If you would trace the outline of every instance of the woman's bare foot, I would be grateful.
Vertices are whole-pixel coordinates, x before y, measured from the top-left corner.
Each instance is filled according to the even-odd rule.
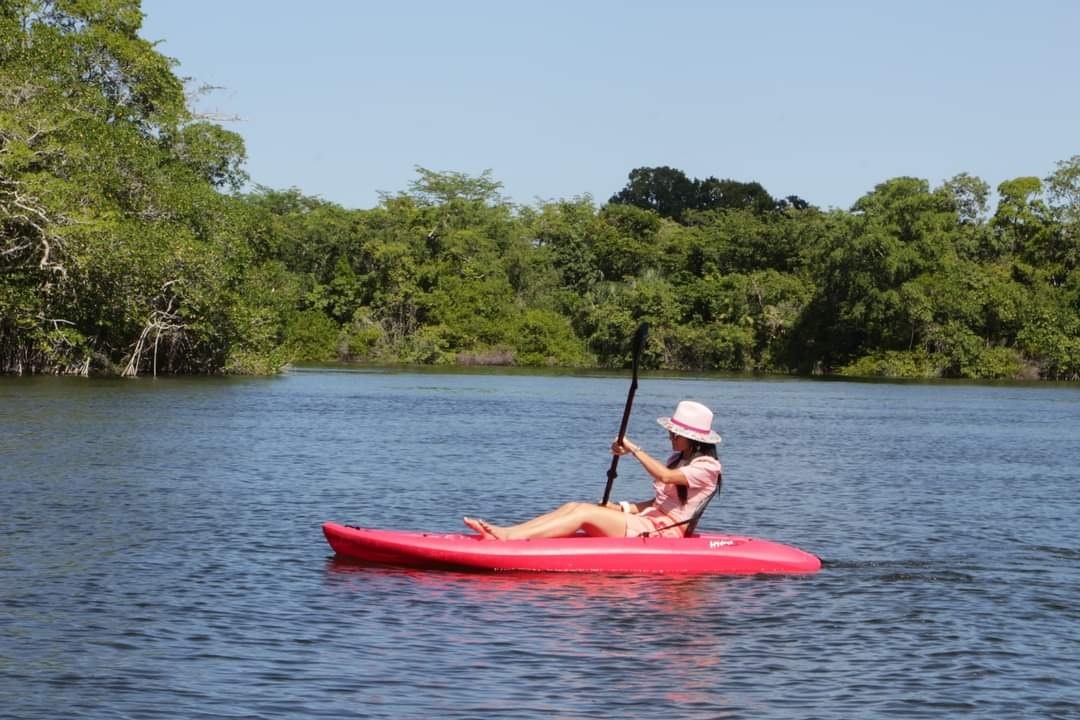
[[[464,524],[479,534],[485,539],[503,539],[497,529],[482,519],[465,517]]]

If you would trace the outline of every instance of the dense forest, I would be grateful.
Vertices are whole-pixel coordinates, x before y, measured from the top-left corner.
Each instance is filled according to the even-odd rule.
[[[588,196],[521,207],[503,198],[496,178],[418,168],[411,186],[368,209],[348,209],[290,189],[250,188],[243,139],[219,123],[194,113],[190,86],[173,72],[176,64],[139,36],[143,16],[138,0],[8,0],[0,6],[0,372],[73,374],[270,373],[294,361],[600,367],[625,366],[630,335],[642,320],[652,328],[642,362],[647,368],[902,377],[1079,379],[1080,366],[1080,154],[992,189],[981,179],[963,173],[936,187],[915,177],[885,179],[846,210],[821,210],[797,197],[773,198],[758,182],[691,178],[674,167],[640,167],[601,205]]]

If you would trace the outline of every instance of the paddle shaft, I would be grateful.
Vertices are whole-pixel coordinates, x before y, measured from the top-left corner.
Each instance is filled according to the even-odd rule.
[[[640,355],[648,330],[648,323],[641,323],[634,337],[632,352],[632,380],[627,397],[618,435],[618,443],[621,445],[625,435],[634,398],[638,385],[638,371]],[[601,505],[606,506],[609,500],[614,481],[617,476],[617,467],[620,455],[614,453],[607,474],[607,481]]]

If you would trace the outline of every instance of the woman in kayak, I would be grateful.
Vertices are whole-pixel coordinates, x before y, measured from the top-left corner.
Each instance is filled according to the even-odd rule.
[[[713,413],[703,404],[687,400],[679,403],[672,417],[659,417],[657,422],[668,430],[673,453],[665,463],[651,456],[627,438],[612,444],[611,451],[618,455],[633,455],[653,479],[654,496],[645,501],[609,503],[605,506],[583,502],[570,502],[553,511],[516,525],[498,526],[476,518],[464,517],[465,524],[486,539],[519,539],[567,537],[582,531],[591,536],[630,537],[646,534],[681,537],[695,512],[715,491],[721,479],[721,466],[715,449],[722,439],[712,428]]]

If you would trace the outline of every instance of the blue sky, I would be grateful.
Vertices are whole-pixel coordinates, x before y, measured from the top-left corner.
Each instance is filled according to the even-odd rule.
[[[881,181],[904,175],[927,179],[933,187],[963,171],[991,184],[1026,175],[1045,177],[1062,161],[1080,153],[1080,41],[1080,3],[1075,0],[810,1],[464,0],[143,0],[143,36],[179,63],[177,74],[220,89],[195,101],[196,110],[240,118],[223,124],[245,137],[251,181],[276,189],[292,188],[357,210],[377,206],[380,192],[406,192],[419,167],[477,175],[489,169],[509,199],[522,205],[590,194],[599,205],[625,186],[630,169],[671,165],[694,178],[714,177],[759,182],[775,197],[795,195],[823,208],[846,208]]]

